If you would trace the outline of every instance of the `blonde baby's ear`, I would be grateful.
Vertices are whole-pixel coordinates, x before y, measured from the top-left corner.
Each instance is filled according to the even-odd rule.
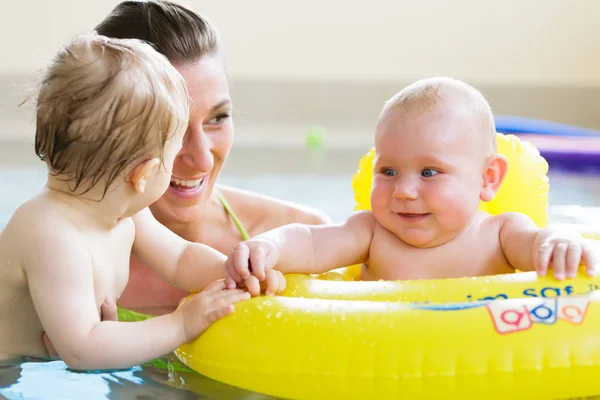
[[[143,194],[145,191],[146,185],[151,176],[155,175],[158,170],[160,166],[160,159],[155,157],[156,158],[149,159],[141,163],[132,170],[129,175],[129,180],[133,186],[134,190],[139,194]]]
[[[480,199],[485,202],[491,201],[494,198],[507,174],[508,168],[508,159],[503,155],[497,154],[489,157],[486,161],[482,176],[482,185],[480,195]]]

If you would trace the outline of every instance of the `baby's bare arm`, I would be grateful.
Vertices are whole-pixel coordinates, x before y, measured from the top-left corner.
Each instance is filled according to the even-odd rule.
[[[85,240],[75,229],[68,226],[61,226],[61,235],[56,235],[54,229],[39,229],[29,237],[29,245],[37,250],[24,253],[23,261],[32,299],[39,317],[45,330],[59,355],[70,367],[80,369],[106,369],[129,367],[169,353],[186,341],[186,337],[181,317],[175,313],[136,323],[127,323],[111,321],[101,322],[94,295],[94,281],[92,263]]]
[[[515,213],[504,215],[503,224],[500,231],[500,242],[505,255],[510,264],[517,269],[524,271],[536,270],[539,275],[546,275],[548,269],[552,269],[556,278],[561,280],[567,277],[574,277],[583,260],[589,275],[595,275],[597,267],[596,263],[597,257],[588,240],[575,232],[570,232],[547,228],[540,229],[526,216]]]
[[[367,262],[369,257],[369,252],[374,231],[374,217],[370,211],[361,211],[354,214],[343,223],[338,225],[319,225],[311,226],[312,236],[314,248],[316,270],[320,273],[336,268]]]
[[[514,268],[523,271],[530,271],[535,270],[534,246],[540,230],[530,218],[520,213],[506,213],[494,218],[502,218],[502,224],[500,230],[500,244],[507,260]]]
[[[314,225],[290,224],[265,233],[257,237],[272,241],[278,250],[279,258],[275,268],[283,273],[322,273],[337,268],[367,261],[373,232],[374,220],[371,212],[356,212],[342,224]]]
[[[203,290],[212,282],[225,277],[223,266],[226,259],[225,255],[214,249],[203,244],[189,242],[177,235],[161,224],[154,218],[149,209],[145,209],[133,217],[136,232],[133,251],[136,256],[164,280],[188,292],[197,292]]]

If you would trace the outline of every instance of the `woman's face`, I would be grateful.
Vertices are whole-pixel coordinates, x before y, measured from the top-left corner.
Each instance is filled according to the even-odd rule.
[[[233,137],[233,127],[231,117],[232,108],[227,77],[221,55],[206,56],[196,63],[184,65],[174,65],[187,82],[190,98],[190,117],[182,148],[175,159],[170,185],[165,194],[150,207],[156,219],[167,225],[171,223],[187,223],[198,219],[206,210],[216,181],[232,145]]]

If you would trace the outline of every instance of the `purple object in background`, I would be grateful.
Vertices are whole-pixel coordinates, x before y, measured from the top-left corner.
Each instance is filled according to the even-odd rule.
[[[497,131],[505,133],[524,133],[539,134],[555,136],[571,136],[578,137],[585,136],[600,137],[600,131],[549,121],[515,116],[495,115],[494,120]]]
[[[496,130],[501,133],[514,134],[525,140],[532,142],[548,162],[551,170],[563,170],[581,173],[600,173],[600,132],[575,126],[556,123],[548,121],[531,119],[521,117],[501,116],[495,116]]]

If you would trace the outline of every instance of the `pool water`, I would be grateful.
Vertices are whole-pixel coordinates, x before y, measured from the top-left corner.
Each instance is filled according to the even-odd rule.
[[[121,371],[91,372],[86,373],[70,371],[62,361],[42,362],[32,360],[0,366],[0,399],[107,399],[265,399],[269,397],[222,384],[195,373],[176,371],[169,362],[176,360],[174,354],[164,358],[166,368],[147,365]],[[324,211],[335,221],[341,221],[352,212],[354,204],[350,181],[361,153],[350,153],[339,158],[303,153],[294,158],[285,154],[278,157],[269,157],[259,151],[232,152],[232,158],[224,172],[221,183],[266,194],[316,207]],[[550,222],[555,223],[595,224],[600,229],[600,175],[578,175],[556,171],[550,171]],[[4,226],[19,204],[36,193],[44,185],[45,171],[41,163],[13,162],[0,165],[0,184],[3,190],[0,199],[0,229]],[[297,165],[290,165],[291,160],[300,160]]]
[[[193,372],[176,371],[170,368],[169,360],[176,362],[174,354],[164,358],[168,368],[159,368],[152,366],[137,366],[131,369],[114,371],[83,372],[70,370],[62,361],[52,361],[48,362],[32,361],[9,365],[0,366],[0,399],[17,400],[15,399],[90,400],[117,399],[170,399],[175,400],[208,399],[243,399],[252,400],[273,399],[267,396],[220,383]]]

